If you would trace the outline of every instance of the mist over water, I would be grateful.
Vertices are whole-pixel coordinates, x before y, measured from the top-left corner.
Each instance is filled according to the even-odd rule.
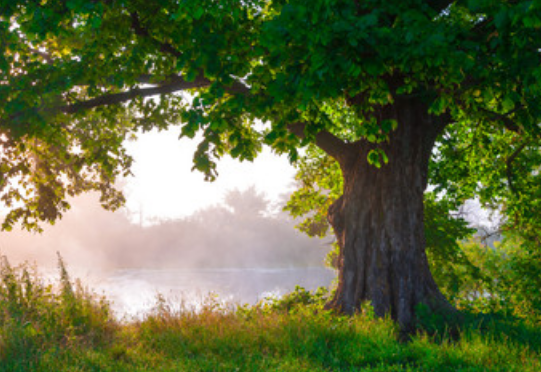
[[[227,194],[223,205],[203,209],[184,219],[162,221],[150,226],[134,223],[138,218],[121,211],[114,213],[102,210],[95,195],[86,195],[75,200],[66,216],[54,226],[46,227],[44,233],[39,234],[17,231],[0,233],[0,253],[7,256],[13,265],[23,261],[34,262],[50,276],[57,262],[56,251],[62,255],[73,278],[80,277],[84,284],[113,301],[113,309],[120,315],[135,315],[150,309],[155,303],[157,292],[174,302],[184,301],[186,305],[195,306],[210,293],[218,294],[219,299],[237,303],[254,303],[268,295],[281,295],[292,290],[297,284],[309,289],[330,285],[335,273],[323,267],[323,259],[329,248],[328,241],[308,238],[294,229],[295,222],[269,205],[263,195],[251,188],[244,191],[232,191]]]
[[[99,275],[93,273],[86,276],[85,281],[91,283],[91,287],[99,294],[103,293],[112,303],[112,309],[118,317],[143,315],[156,306],[158,295],[163,296],[171,307],[198,310],[202,304],[210,300],[225,305],[232,305],[253,304],[271,297],[279,297],[293,290],[298,285],[312,291],[321,286],[328,287],[335,275],[334,271],[321,267],[309,268],[251,268],[175,269],[121,269],[104,272]]]

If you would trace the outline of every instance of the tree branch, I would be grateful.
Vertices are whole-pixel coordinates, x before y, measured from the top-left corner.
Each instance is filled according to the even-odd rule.
[[[315,136],[315,145],[317,146],[330,156],[337,160],[338,162],[342,162],[345,158],[347,153],[347,143],[331,133],[325,130],[320,130]],[[306,123],[299,122],[288,125],[288,130],[300,139],[304,139],[306,137],[305,133]]]
[[[159,48],[159,50],[165,53],[170,54],[176,57],[181,57],[183,54],[176,49],[169,43],[162,42],[154,38],[150,33],[141,23],[139,16],[137,12],[131,12],[130,15],[132,21],[131,25],[133,30],[134,30],[136,35],[144,37],[149,39],[153,41]]]
[[[53,58],[49,53],[45,52],[29,47],[29,50],[30,52],[39,56],[48,64],[51,65],[54,63],[54,59]]]
[[[143,98],[156,95],[173,93],[179,91],[188,89],[201,88],[210,85],[210,80],[200,77],[196,78],[193,82],[189,82],[177,76],[173,81],[149,88],[135,88],[126,92],[109,94],[73,104],[55,107],[50,110],[54,112],[62,112],[71,114],[76,113],[82,110],[89,109],[97,107],[122,103],[139,97]]]
[[[180,58],[183,54],[170,44],[165,42],[162,42],[158,40],[151,35],[149,30],[142,25],[138,12],[131,12],[130,15],[132,21],[131,25],[136,35],[147,38],[157,45],[160,51]],[[240,82],[235,80],[233,84],[225,88],[229,93],[234,93],[246,95],[250,93],[250,88],[244,84]],[[201,70],[197,79],[206,80],[210,86],[210,81],[204,78],[204,72]],[[149,77],[151,75],[146,75]]]
[[[168,94],[183,90],[209,87],[213,83],[201,75],[197,77],[194,81],[189,82],[177,75],[171,75],[167,80],[154,87],[146,88],[136,88],[120,93],[108,94],[84,101],[75,103],[70,105],[59,106],[51,110],[56,111],[60,111],[66,113],[75,113],[85,109],[89,109],[102,106],[122,103],[138,97],[146,97],[163,94]],[[223,88],[230,93],[249,94],[250,90],[247,86],[239,82],[235,81],[230,87]],[[152,84],[152,75],[141,75],[138,80],[143,83]]]
[[[137,81],[142,84],[146,84],[155,86],[159,86],[176,82],[186,82],[179,75],[173,74],[166,76],[165,80],[160,81],[156,79],[155,75],[149,74],[142,74],[137,77]],[[238,94],[247,95],[251,93],[250,87],[246,85],[242,82],[237,80],[233,80],[235,81],[229,86],[225,86],[224,90],[231,94]],[[212,82],[201,74],[195,79],[196,82],[200,82],[202,87],[206,86],[210,86]]]
[[[524,149],[528,144],[529,146],[530,141],[527,141],[522,144],[507,158],[506,163],[506,174],[508,182],[509,187],[511,191],[513,194],[517,194],[517,191],[515,187],[514,188],[513,175],[512,164],[517,157]]]
[[[498,120],[502,122],[505,127],[509,130],[514,132],[518,134],[521,134],[521,128],[512,120],[507,116],[510,115],[517,111],[517,110],[521,108],[522,107],[518,107],[506,114],[502,114],[496,113],[486,109],[482,108],[481,109],[484,113],[488,114],[491,119],[494,120]]]
[[[243,83],[236,80],[228,87],[224,87],[225,90],[230,93],[237,94],[241,94],[246,96],[250,94],[251,94],[251,90],[248,86]]]
[[[29,112],[55,114],[62,112],[68,114],[73,114],[81,111],[99,107],[123,103],[136,98],[141,97],[141,98],[164,94],[168,94],[189,89],[205,88],[213,84],[210,80],[200,75],[193,81],[189,82],[180,76],[176,75],[170,75],[166,80],[156,83],[152,75],[148,74],[143,74],[138,77],[138,81],[142,84],[149,84],[154,86],[147,88],[143,88],[137,87],[124,92],[107,94],[86,100],[81,101],[71,104],[67,104],[50,107],[33,108],[24,110],[10,116],[8,119],[0,120],[0,125],[7,125],[6,123],[14,121],[22,117]],[[235,81],[229,86],[223,89],[230,94],[239,94],[246,95],[250,94],[250,88],[239,81]]]
[[[445,112],[437,116],[429,115],[429,124],[426,128],[427,133],[424,137],[423,144],[423,151],[424,155],[423,159],[427,160],[427,166],[433,151],[437,138],[444,132],[445,128],[453,122],[452,116],[449,112]]]
[[[158,46],[160,51],[177,57],[182,57],[183,53],[177,50],[172,44],[160,41],[152,36],[149,30],[142,25],[138,12],[131,12],[130,15],[132,21],[131,25],[136,35],[147,38],[148,39]],[[230,93],[241,94],[246,95],[250,93],[250,88],[244,84],[236,80],[228,87],[224,89]],[[200,70],[199,75],[195,80],[206,81],[207,85],[212,84],[209,80],[205,78],[203,70]],[[146,83],[151,83],[150,81],[152,77],[151,75],[142,75],[141,78],[143,82],[146,77]],[[172,74],[171,79],[178,79],[178,76]]]

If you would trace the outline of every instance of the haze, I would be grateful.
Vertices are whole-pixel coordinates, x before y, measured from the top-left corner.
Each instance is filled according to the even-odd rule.
[[[135,160],[132,170],[135,177],[126,178],[125,191],[127,198],[126,208],[140,219],[141,215],[144,221],[155,219],[170,219],[186,217],[203,208],[221,203],[227,190],[239,189],[244,190],[253,185],[274,203],[284,194],[293,190],[294,169],[286,158],[274,155],[267,148],[252,162],[240,162],[226,156],[218,162],[219,177],[213,182],[205,182],[203,174],[199,172],[192,172],[192,158],[198,143],[198,139],[178,139],[179,129],[173,128],[167,131],[152,131],[139,136],[138,140],[125,143],[129,152]]]

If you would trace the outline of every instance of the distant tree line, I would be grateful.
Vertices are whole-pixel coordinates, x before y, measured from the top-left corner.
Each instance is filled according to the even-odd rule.
[[[37,260],[47,255],[52,257],[55,250],[59,251],[71,265],[86,266],[93,263],[97,266],[110,267],[181,267],[185,268],[218,267],[265,267],[322,266],[324,257],[329,249],[324,241],[310,238],[294,229],[295,221],[285,213],[270,211],[270,203],[252,187],[244,191],[236,190],[227,193],[224,204],[203,209],[186,218],[163,221],[147,227],[132,223],[126,213],[112,213],[104,211],[87,195],[74,204],[73,211],[55,226],[47,229],[40,236],[14,232],[0,234],[0,248],[11,257],[18,254],[24,259]]]

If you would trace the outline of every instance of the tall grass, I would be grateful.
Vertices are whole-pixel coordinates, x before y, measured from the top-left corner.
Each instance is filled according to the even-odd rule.
[[[59,280],[54,284],[46,283],[27,265],[14,268],[3,257],[1,268],[0,295],[0,371],[318,371],[540,371],[541,329],[512,320],[490,316],[467,315],[457,338],[447,337],[445,329],[433,329],[430,334],[422,330],[407,343],[399,342],[397,327],[388,319],[377,319],[368,305],[354,317],[341,316],[322,309],[326,291],[310,293],[300,288],[281,299],[263,302],[255,306],[234,307],[221,304],[211,297],[196,311],[176,306],[160,296],[154,309],[141,320],[114,321],[106,301],[85,290],[81,284],[70,279],[63,262],[59,257]]]
[[[59,280],[55,283],[47,283],[38,274],[35,268],[26,264],[18,267],[12,267],[4,255],[0,259],[0,351],[1,369],[7,371],[31,371],[39,367],[42,361],[81,347],[91,347],[103,344],[112,338],[116,325],[109,311],[109,307],[104,298],[99,298],[85,289],[79,281],[72,282],[61,257],[58,258]]]

